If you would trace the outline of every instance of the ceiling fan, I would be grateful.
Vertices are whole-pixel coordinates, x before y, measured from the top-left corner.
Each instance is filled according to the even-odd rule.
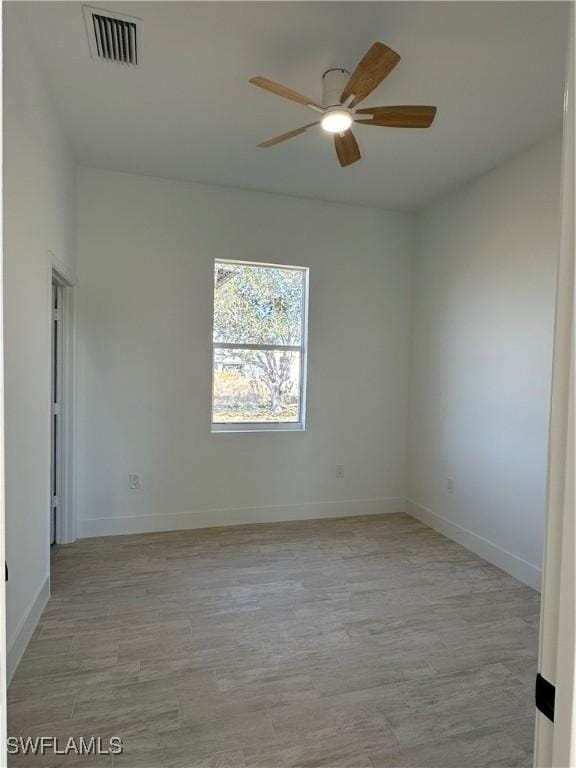
[[[361,159],[360,150],[351,128],[352,124],[404,128],[428,128],[433,122],[436,112],[436,106],[382,106],[357,109],[358,105],[375,90],[400,61],[400,55],[381,42],[374,42],[351,75],[346,69],[333,68],[326,71],[322,77],[322,104],[272,80],[261,76],[251,78],[250,83],[290,100],[311,108],[322,115],[322,119],[257,144],[261,148],[267,148],[302,134],[320,124],[325,131],[333,134],[336,153],[342,168],[352,164]]]

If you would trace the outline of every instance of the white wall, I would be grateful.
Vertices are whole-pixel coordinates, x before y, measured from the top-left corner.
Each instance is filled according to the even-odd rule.
[[[542,561],[556,264],[559,236],[560,140],[557,136],[537,146],[428,209],[419,216],[414,276],[408,464],[408,492],[410,511],[532,585],[538,586]],[[447,493],[447,478],[454,479],[454,494]]]
[[[5,3],[4,9],[4,294],[6,453],[6,553],[10,575],[7,587],[7,624],[8,674],[12,673],[48,595],[49,559],[50,438],[49,385],[50,361],[49,310],[49,250],[70,271],[74,266],[74,163],[39,73],[35,66],[13,4]]]
[[[79,534],[89,535],[295,517],[348,514],[401,508],[404,491],[405,430],[407,411],[410,294],[413,218],[405,214],[82,168],[78,178],[78,320],[79,324],[78,481]],[[217,257],[310,266],[308,429],[303,433],[210,434],[212,264]],[[128,473],[142,474],[142,490],[129,491]],[[345,478],[335,478],[335,464],[345,465]]]
[[[10,577],[7,586],[7,638],[9,675],[13,670],[48,594],[49,556],[49,466],[50,462],[49,379],[50,353],[49,322],[49,251],[70,270],[74,267],[74,163],[18,20],[15,5],[7,3],[3,5],[4,17],[4,288],[6,463],[6,548]]]

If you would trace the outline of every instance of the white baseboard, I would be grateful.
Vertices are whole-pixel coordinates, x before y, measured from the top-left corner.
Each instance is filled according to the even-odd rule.
[[[508,573],[516,579],[538,591],[541,589],[541,569],[535,565],[530,563],[475,533],[466,529],[459,525],[450,521],[417,502],[407,498],[405,502],[405,512],[425,524],[467,548],[487,561]]]
[[[50,595],[50,581],[48,575],[42,584],[24,617],[11,635],[7,640],[6,670],[7,684],[9,684],[17,668],[47,603]]]
[[[404,499],[399,497],[374,500],[360,500],[302,503],[304,504],[243,508],[234,508],[174,514],[79,519],[77,523],[80,538],[202,528],[310,519],[315,519],[396,513],[404,511]]]

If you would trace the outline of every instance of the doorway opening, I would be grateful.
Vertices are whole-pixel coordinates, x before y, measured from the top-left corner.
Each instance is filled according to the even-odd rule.
[[[62,468],[61,464],[62,454],[62,422],[61,418],[62,404],[62,309],[62,299],[63,287],[53,275],[52,284],[51,354],[51,466],[50,545],[53,546],[56,542],[56,528],[59,521],[59,506],[62,493]]]
[[[73,357],[72,334],[72,290],[70,284],[53,269],[51,283],[50,335],[51,343],[50,414],[50,451],[51,455],[49,517],[49,544],[69,543],[75,539],[74,523],[72,512],[73,477],[72,470],[72,420],[73,408],[72,363]]]

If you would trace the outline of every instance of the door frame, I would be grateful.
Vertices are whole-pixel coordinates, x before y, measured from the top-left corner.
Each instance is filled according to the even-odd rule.
[[[575,320],[574,282],[575,265],[574,194],[575,173],[574,130],[575,88],[574,65],[576,16],[573,3],[570,10],[569,38],[563,124],[560,242],[558,269],[549,439],[545,553],[544,557],[538,671],[556,689],[552,720],[537,710],[536,717],[534,760],[535,768],[568,768],[576,765],[576,673],[575,662],[576,648],[575,625],[576,621],[575,536],[574,378]]]
[[[61,312],[62,327],[61,332],[62,365],[61,372],[61,393],[62,405],[60,413],[61,423],[60,432],[61,442],[59,451],[61,463],[61,491],[56,521],[55,544],[65,544],[73,542],[76,538],[76,499],[75,462],[76,386],[75,374],[76,368],[76,339],[74,287],[76,283],[75,275],[49,250],[48,255],[48,271],[49,309],[48,330],[52,334],[52,282],[56,282],[61,288],[62,303]],[[52,433],[52,381],[49,401],[50,421],[50,436]],[[48,509],[52,510],[52,501],[50,497]],[[50,371],[52,368],[52,353],[50,358]],[[52,445],[49,453],[52,455]]]

